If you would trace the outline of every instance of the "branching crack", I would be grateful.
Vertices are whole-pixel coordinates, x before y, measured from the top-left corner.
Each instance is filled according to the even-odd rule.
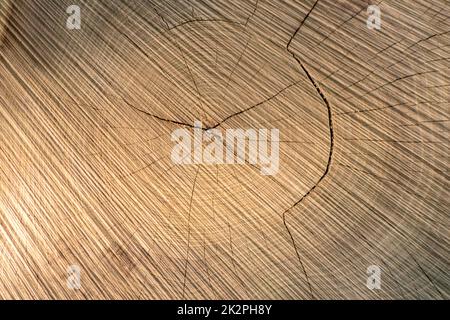
[[[328,114],[328,123],[330,135],[330,145],[327,164],[324,172],[317,182],[313,185],[309,191],[305,194],[299,200],[286,210],[284,211],[282,216],[284,225],[290,237],[296,253],[299,262],[301,266],[306,279],[311,297],[314,298],[310,281],[296,245],[295,240],[286,222],[286,214],[292,209],[305,200],[327,176],[330,170],[334,147],[334,131],[333,127],[331,107],[320,87],[300,60],[293,51],[290,50],[290,46],[293,40],[300,30],[320,0],[317,0],[294,33],[287,44],[286,49],[298,63],[316,90],[327,108]]]
[[[328,123],[330,138],[330,145],[327,163],[326,167],[322,175],[315,184],[311,187],[309,191],[290,207],[284,211],[282,215],[283,223],[290,237],[298,259],[305,277],[309,290],[310,296],[314,299],[312,288],[308,275],[300,255],[293,236],[286,222],[286,214],[292,209],[304,201],[328,175],[330,170],[334,148],[334,131],[331,106],[318,84],[296,54],[290,48],[292,42],[317,5],[320,0],[317,0],[311,8],[299,26],[291,37],[286,47],[287,52],[295,59],[321,98],[327,109],[328,115]],[[201,128],[205,131],[217,128],[225,122],[232,118],[249,111],[270,101],[292,87],[296,86],[301,81],[297,81],[287,86],[268,98],[243,110],[234,113],[228,116],[214,125]],[[137,111],[152,117],[158,120],[187,127],[194,128],[193,124],[183,122],[164,118],[150,113],[150,112],[140,109],[125,99],[127,105]],[[207,19],[203,20],[195,19],[197,20],[187,21],[176,26],[172,27],[168,27],[168,31],[178,28],[189,23],[198,22],[230,22],[237,24],[242,24],[238,22],[225,21],[214,19]],[[183,297],[185,292],[185,286],[188,256],[186,259],[186,267],[183,286]],[[256,1],[255,11],[258,4]]]
[[[277,92],[273,95],[266,99],[262,101],[243,110],[234,113],[228,116],[222,120],[216,123],[215,125],[202,127],[202,130],[206,131],[217,128],[227,121],[241,114],[245,113],[266,103],[274,99],[289,89],[297,85],[301,80],[293,83],[285,87]],[[192,128],[196,127],[192,124],[180,121],[164,118],[141,109],[137,107],[130,102],[126,99],[122,98],[127,105],[133,109],[141,113],[145,114],[158,120],[182,126]]]

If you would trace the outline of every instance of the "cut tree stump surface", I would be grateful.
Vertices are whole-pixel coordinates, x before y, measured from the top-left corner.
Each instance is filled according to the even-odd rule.
[[[370,30],[366,24],[368,6],[379,2],[358,0],[254,1],[233,0],[195,1],[77,1],[82,13],[81,31],[66,29],[67,9],[74,1],[33,0],[16,2],[6,25],[0,60],[0,299],[34,298],[247,299],[379,299],[450,298],[448,145],[450,82],[450,3],[446,0],[381,0],[382,30]],[[280,161],[278,175],[263,176],[257,165],[176,165],[171,161],[172,131],[182,128],[192,130],[196,119],[207,128],[226,129],[273,128],[280,129]],[[68,290],[66,283],[68,266],[76,264],[81,267],[81,290]],[[372,265],[381,267],[381,290],[367,289],[367,268]]]

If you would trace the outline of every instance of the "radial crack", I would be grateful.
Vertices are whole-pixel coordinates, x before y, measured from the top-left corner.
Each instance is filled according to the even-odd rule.
[[[282,216],[284,225],[290,237],[296,253],[299,262],[301,266],[306,279],[311,297],[314,298],[310,281],[307,273],[301,258],[293,236],[287,224],[286,219],[286,213],[306,199],[316,188],[324,179],[328,175],[330,168],[333,154],[334,146],[334,131],[333,127],[331,107],[328,101],[319,86],[306,68],[299,59],[294,52],[290,50],[290,46],[293,40],[300,30],[320,0],[317,0],[314,4],[292,36],[287,44],[286,49],[298,63],[314,87],[324,103],[327,109],[328,115],[328,123],[330,134],[330,145],[327,164],[324,172],[317,182],[313,185],[309,191],[305,194],[295,203],[290,207],[283,212]]]

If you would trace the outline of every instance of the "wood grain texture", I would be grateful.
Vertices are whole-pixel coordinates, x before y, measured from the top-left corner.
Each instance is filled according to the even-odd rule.
[[[4,0],[0,1],[0,46],[2,42],[5,34],[7,30],[7,26],[12,7],[12,5],[11,1],[7,0]]]
[[[67,8],[73,0],[15,1],[0,56],[0,298],[137,299],[372,299],[449,298],[449,198],[448,151],[450,39],[450,5],[447,0],[415,1],[312,0],[116,1],[77,1],[82,10],[82,30],[66,30]],[[278,128],[280,132],[280,170],[276,176],[263,176],[255,165],[176,165],[170,160],[172,131],[179,128],[192,129],[195,120],[224,131],[230,128]],[[75,263],[82,268],[82,290],[74,291],[66,288],[66,268]],[[382,30],[367,29],[367,5],[378,3],[382,11]],[[367,266],[378,265],[382,268],[382,289],[371,291],[366,286]]]

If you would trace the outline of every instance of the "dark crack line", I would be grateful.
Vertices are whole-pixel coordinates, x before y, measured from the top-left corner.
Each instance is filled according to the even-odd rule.
[[[433,287],[439,294],[442,299],[445,300],[445,298],[441,291],[440,290],[435,284],[434,282],[430,277],[425,271],[421,265],[411,253],[405,247],[404,249],[413,260],[430,283]]]
[[[194,125],[186,123],[179,121],[174,120],[161,117],[144,110],[140,109],[126,99],[125,100],[122,96],[122,99],[128,106],[136,111],[144,114],[158,120],[165,122],[171,123],[177,125],[193,128],[195,127]]]
[[[186,259],[184,271],[183,285],[182,294],[183,299],[185,296],[186,281],[187,275],[187,271],[189,259],[190,243],[190,238],[191,230],[190,226],[191,218],[192,205],[193,201],[195,188],[197,180],[197,177],[200,170],[200,166],[198,166],[194,180],[192,188],[190,201],[188,217],[188,229],[187,248]]]
[[[330,134],[330,146],[327,164],[324,172],[315,185],[311,187],[311,189],[289,208],[284,211],[282,215],[283,223],[290,237],[296,253],[299,262],[301,266],[306,279],[311,297],[314,299],[314,296],[309,278],[295,242],[295,240],[286,221],[286,213],[304,201],[329,174],[334,148],[334,132],[331,107],[328,101],[319,86],[306,68],[294,52],[290,50],[290,45],[312,12],[318,4],[319,0],[317,0],[294,33],[287,44],[286,49],[298,63],[323,101],[328,110],[328,123]]]
[[[232,238],[231,224],[227,220],[229,235],[230,255],[234,271],[235,276],[238,280],[238,281],[241,285],[247,296],[249,296],[247,288],[244,281],[241,278],[238,274],[236,266],[236,262],[235,262],[233,245]]]
[[[371,176],[380,180],[387,181],[393,183],[400,184],[400,181],[392,180],[375,174],[375,173],[368,171],[367,171],[360,169],[347,165],[341,163],[337,163],[337,165],[350,170],[365,174]]]
[[[408,79],[413,77],[422,75],[436,72],[436,70],[432,70],[430,71],[422,72],[404,76],[388,82],[367,92],[363,93],[362,95],[349,97],[350,98],[345,98],[344,101],[349,101],[352,99],[359,99],[365,96],[384,88],[387,86],[393,85],[398,82],[404,80]]]
[[[203,100],[203,98],[200,92],[194,76],[190,68],[183,51],[178,43],[176,43],[177,46],[183,59],[185,65],[191,78],[195,88],[197,94],[197,98],[204,116],[205,120],[207,120],[207,114],[204,108],[202,100]]]
[[[416,106],[414,105],[408,106],[407,103],[400,103],[393,105],[389,105],[377,108],[367,109],[350,111],[346,112],[336,113],[336,116],[341,116],[354,114],[371,112],[383,110],[393,108],[400,106],[404,106],[411,107]]]
[[[310,10],[302,21],[300,25],[296,30],[290,39],[288,43],[286,48],[288,52],[292,54],[294,56],[295,54],[289,50],[289,48],[293,40],[296,36],[306,21],[309,17],[312,12],[315,8],[319,1],[320,0],[316,0],[316,1]]]
[[[309,278],[292,234],[286,222],[286,213],[288,212],[306,199],[326,177],[329,173],[334,149],[334,133],[331,108],[329,103],[322,91],[312,76],[293,51],[290,50],[290,46],[293,40],[317,5],[320,0],[317,0],[294,33],[287,44],[286,49],[297,62],[306,75],[326,106],[328,111],[329,126],[330,134],[330,149],[326,168],[323,174],[312,188],[295,203],[289,208],[283,212],[283,223],[290,237],[303,272],[308,286],[310,295],[314,300],[314,296]],[[206,131],[219,127],[223,123],[230,119],[253,109],[275,98],[290,88],[302,81],[297,81],[284,88],[272,96],[250,107],[230,115],[211,127],[201,128]],[[187,127],[194,128],[194,125],[178,121],[163,118],[140,109],[130,103],[124,99],[129,106],[135,110],[159,120]],[[168,31],[175,29],[189,23],[198,22],[229,22],[231,21],[223,21],[215,19],[206,19],[204,20],[199,20],[187,21],[181,24],[171,28]],[[183,286],[183,297],[185,293],[185,287],[187,267],[187,258],[186,262]],[[232,22],[236,24],[240,24],[242,23]],[[189,233],[188,235],[188,242],[189,240]]]
[[[216,128],[222,125],[222,124],[230,119],[247,112],[264,104],[272,100],[280,95],[289,89],[295,86],[301,82],[303,80],[299,80],[285,87],[270,97],[256,104],[245,109],[232,114],[228,116],[213,126],[211,127],[205,128],[205,130],[215,129]]]
[[[183,26],[193,23],[197,23],[214,22],[220,22],[238,25],[244,26],[245,25],[241,22],[231,20],[227,19],[196,19],[194,20],[190,20],[183,22],[168,29],[167,31],[171,31],[175,29],[177,29]]]
[[[256,1],[253,12],[252,11],[251,15],[249,15],[246,21],[245,26],[247,26],[249,22],[254,16],[258,8],[259,2],[259,0],[256,0]]]
[[[154,9],[156,13],[160,18],[165,25],[166,25],[168,31],[169,29],[170,31],[170,27],[169,25],[162,14],[160,14],[158,10],[155,7]]]
[[[167,31],[171,31],[192,23],[217,22],[222,22],[226,23],[240,25],[245,26],[247,25],[243,23],[238,21],[234,21],[230,19],[222,19],[212,18],[208,19],[208,18],[203,19],[195,18],[194,15],[194,9],[192,6],[192,15],[194,19],[187,20],[178,24],[176,24],[171,27],[165,19],[163,15],[155,8],[154,9],[156,13],[166,26],[167,30]]]
[[[264,104],[274,99],[289,89],[295,86],[304,80],[299,80],[285,87],[273,95],[266,99],[260,102],[245,109],[232,114],[228,116],[214,125],[207,127],[200,128],[205,131],[212,130],[210,129],[215,129],[230,119],[247,112]],[[196,128],[195,125],[187,123],[180,121],[169,119],[158,116],[147,111],[140,109],[122,97],[122,98],[127,105],[133,109],[139,112],[147,115],[161,121],[171,123],[173,124],[191,128]]]
[[[301,82],[302,81],[297,81],[285,87],[273,95],[266,99],[260,102],[245,109],[232,114],[228,116],[214,125],[209,127],[203,127],[202,130],[206,131],[217,128],[223,123],[228,120],[234,117],[251,110],[264,104],[270,101],[275,98],[282,93],[287,90]],[[191,124],[180,121],[164,118],[144,110],[140,109],[125,99],[126,98],[121,97],[127,105],[137,111],[145,114],[158,120],[182,126],[192,128],[196,127],[192,124]],[[199,19],[195,20],[190,20],[182,23],[174,27],[168,29],[167,32],[185,25],[193,23],[212,22],[224,22],[226,23],[242,25],[240,22],[216,19]],[[143,50],[131,39],[127,36],[128,39],[140,52],[144,54],[147,59],[151,60],[147,53]],[[156,12],[162,20],[164,20],[161,14],[157,10]],[[159,69],[164,72],[161,68]],[[289,42],[289,45],[292,40]]]
[[[241,52],[240,56],[235,65],[228,78],[228,79],[225,90],[223,91],[227,91],[229,87],[229,85],[236,71],[246,52],[250,42],[252,38],[250,35],[249,38],[248,38],[245,46],[243,51]]]

